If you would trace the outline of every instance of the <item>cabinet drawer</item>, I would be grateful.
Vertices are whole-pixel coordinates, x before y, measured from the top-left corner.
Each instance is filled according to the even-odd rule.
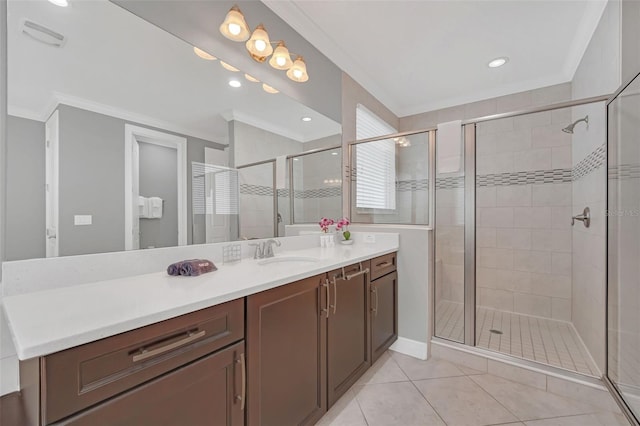
[[[371,280],[374,280],[383,276],[391,272],[396,271],[397,267],[396,263],[397,261],[397,253],[394,252],[386,255],[375,258],[371,260]]]
[[[244,338],[244,298],[178,317],[118,335],[47,356],[41,359],[40,372],[42,378],[41,401],[44,424],[54,422],[199,358]]]

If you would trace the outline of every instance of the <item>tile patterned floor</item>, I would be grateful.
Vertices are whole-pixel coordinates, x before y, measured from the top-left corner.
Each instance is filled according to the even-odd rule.
[[[561,396],[438,359],[422,361],[389,350],[363,376],[329,411],[317,424],[323,426],[410,426],[427,425],[450,426],[514,425],[541,426],[620,426],[629,424],[620,412],[605,411],[584,400],[574,399]]]
[[[487,349],[546,364],[596,377],[602,376],[594,363],[572,324],[568,322],[523,315],[480,307],[478,306],[476,323],[477,331],[477,346]],[[463,305],[443,300],[438,305],[436,311],[436,336],[458,341],[462,341],[464,332],[463,327],[464,318]],[[500,330],[502,334],[494,334],[489,330]]]

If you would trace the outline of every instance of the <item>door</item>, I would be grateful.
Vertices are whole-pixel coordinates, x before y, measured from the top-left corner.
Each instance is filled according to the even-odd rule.
[[[247,297],[248,400],[247,421],[249,425],[277,426],[314,424],[327,410],[326,391],[326,301],[327,293],[322,274]]]
[[[181,425],[198,426],[224,425],[237,426],[244,424],[243,392],[247,390],[243,385],[244,343],[240,342],[228,348],[201,359],[112,399],[69,419],[61,421],[59,425],[88,426],[138,426],[142,425],[167,426]]]
[[[131,213],[132,221],[132,249],[136,250],[140,248],[140,192],[139,175],[140,149],[138,141],[134,139],[131,146],[132,152],[132,191],[131,195],[132,199],[132,209]]]
[[[57,257],[59,254],[59,239],[58,234],[59,228],[58,224],[59,220],[58,201],[59,141],[59,112],[56,110],[45,124],[45,169],[46,219],[46,233],[45,237],[46,257]]]
[[[398,291],[397,272],[393,272],[371,282],[371,325],[372,359],[374,363],[381,354],[385,352],[397,338],[397,297]]]
[[[607,283],[607,377],[626,404],[625,414],[630,418],[635,418],[635,425],[640,421],[640,264],[638,260],[640,256],[640,146],[638,142],[640,135],[640,73],[632,82],[612,99],[608,105],[608,136],[607,140],[608,156],[607,245],[608,278]]]
[[[352,265],[343,269],[333,271],[328,274],[328,280],[330,296],[329,313],[327,331],[328,402],[329,407],[343,395],[348,389],[368,368],[371,364],[369,346],[369,319],[367,277],[360,265]]]

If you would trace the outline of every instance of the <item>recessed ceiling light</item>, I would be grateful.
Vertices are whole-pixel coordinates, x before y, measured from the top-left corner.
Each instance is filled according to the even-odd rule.
[[[221,66],[229,71],[233,72],[237,72],[240,70],[236,68],[226,63],[227,62],[220,61]]]
[[[216,60],[217,58],[198,48],[194,46],[193,49],[195,54],[201,58],[207,60]]]
[[[240,81],[236,80],[230,80],[228,84],[232,87],[234,88],[238,88],[242,85]]]
[[[299,159],[297,158],[293,158],[294,161],[299,161]]]
[[[304,122],[309,122],[313,119],[310,117],[304,116],[306,117],[302,117],[301,120]]]
[[[502,66],[508,62],[510,58],[506,57],[500,57],[495,59],[494,59],[488,63],[488,66],[491,68],[496,68]]]
[[[338,152],[332,152],[331,155],[336,156],[338,155]]]
[[[67,7],[69,5],[68,0],[49,0],[49,2],[57,6],[63,7]]]

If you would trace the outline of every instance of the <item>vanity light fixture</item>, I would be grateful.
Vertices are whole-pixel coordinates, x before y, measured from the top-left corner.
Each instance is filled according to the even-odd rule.
[[[229,71],[234,72],[239,72],[239,69],[236,68],[230,65],[223,61],[220,61],[221,66]]]
[[[245,73],[244,76],[247,80],[251,82],[257,83],[261,82],[259,80],[250,75]]]
[[[509,61],[509,57],[499,57],[497,58],[492,60],[488,63],[488,67],[492,68],[496,68],[500,67],[504,65]]]
[[[268,85],[263,83],[262,86],[263,90],[268,93],[272,94],[276,94],[280,92],[276,89]]]
[[[199,57],[203,59],[212,61],[217,59],[216,57],[211,55],[204,51],[194,46],[193,49],[195,54]]]
[[[302,57],[298,56],[291,67],[286,73],[289,78],[294,81],[299,82],[304,82],[308,81],[309,77],[306,69],[306,65]]]
[[[229,11],[219,29],[223,36],[233,41],[243,42],[249,39],[250,35],[249,28],[242,13],[236,4]]]
[[[295,61],[291,61],[291,55],[283,41],[271,42],[268,33],[262,24],[259,24],[251,34],[250,33],[245,18],[236,4],[229,11],[220,27],[220,32],[227,38],[234,41],[246,41],[245,46],[251,58],[258,62],[264,63],[270,55],[269,64],[275,69],[287,71],[287,76],[292,80],[298,82],[306,82],[309,78],[305,63],[302,57],[298,55]],[[275,51],[271,45],[277,43]]]
[[[57,6],[62,7],[67,7],[69,4],[68,0],[47,0],[51,3]]]
[[[305,116],[306,117],[302,117],[301,120],[304,122],[309,122],[313,119],[311,117]]]
[[[238,88],[242,86],[242,83],[238,80],[230,80],[228,84],[232,87],[234,88]]]

